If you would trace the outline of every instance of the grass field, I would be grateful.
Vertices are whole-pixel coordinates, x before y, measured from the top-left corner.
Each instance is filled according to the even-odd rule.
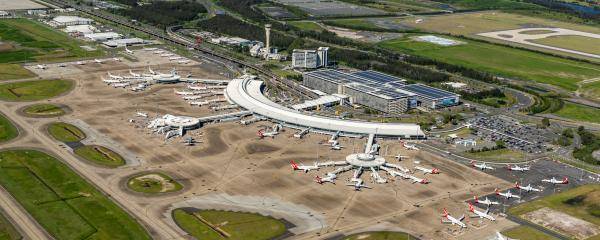
[[[28,70],[17,64],[0,64],[0,80],[6,80],[19,79],[35,77],[35,74],[34,74]],[[0,53],[1,56],[3,54],[1,53]]]
[[[24,113],[29,116],[36,117],[56,117],[61,116],[65,114],[65,111],[59,106],[52,104],[36,104],[28,106],[24,109],[23,110]]]
[[[82,140],[86,138],[86,136],[84,132],[75,126],[67,123],[61,122],[51,123],[48,127],[48,133],[55,139],[62,142],[77,142]]]
[[[37,80],[35,81],[29,81],[19,82],[0,84],[0,100],[17,101],[34,101],[48,99],[59,95],[71,89],[74,84],[72,81],[64,80]]]
[[[462,13],[431,16],[417,16],[405,18],[398,18],[395,22],[427,31],[445,33],[450,33],[458,35],[466,35],[475,36],[475,34],[480,33],[504,30],[517,29],[529,26],[534,26],[557,27],[587,32],[600,34],[600,28],[578,24],[557,21],[541,18],[495,11],[485,11],[481,12]],[[424,19],[419,23],[414,22],[416,19]]]
[[[128,183],[128,187],[134,191],[138,192],[147,193],[161,193],[180,191],[183,187],[180,183],[174,180],[169,176],[165,174],[161,173],[146,173],[141,175],[137,175],[129,179]]]
[[[24,62],[35,61],[50,61],[65,60],[82,57],[91,57],[100,56],[103,52],[97,51],[87,52],[79,46],[85,44],[70,37],[65,33],[53,29],[41,23],[26,19],[0,19],[0,40],[15,43],[20,46],[13,50],[0,55],[0,63]]]
[[[594,54],[600,55],[600,39],[582,36],[568,35],[563,36],[553,36],[545,38],[530,41],[532,42],[549,46],[558,47],[577,51]]]
[[[460,153],[462,156],[473,159],[485,161],[498,162],[520,162],[525,161],[525,154],[519,151],[512,150],[505,148],[503,149],[493,150],[473,153],[467,152]]]
[[[0,240],[18,240],[23,238],[20,234],[8,220],[1,213],[0,215]]]
[[[31,216],[55,238],[63,240],[98,239],[150,239],[150,237],[142,227],[130,216],[68,167],[55,158],[41,152],[33,150],[10,150],[0,152],[0,184],[9,191],[14,198],[28,211]]]
[[[600,81],[595,81],[597,82],[587,83],[589,84],[584,84],[580,87],[579,91],[583,96],[600,101]]]
[[[392,232],[383,231],[379,232],[371,232],[359,233],[348,236],[342,239],[347,240],[407,240],[411,239],[409,235],[407,233],[399,232]]]
[[[383,10],[389,12],[426,12],[435,11],[439,10],[439,5],[432,1],[406,0],[399,0],[377,1],[372,1],[350,0],[341,0],[343,1],[372,8]]]
[[[340,19],[338,20],[334,20],[324,21],[324,24],[332,26],[334,26],[351,29],[370,31],[386,31],[386,28],[383,28],[378,26],[373,22],[368,20],[362,19]]]
[[[90,145],[79,147],[74,150],[75,154],[89,161],[102,166],[106,167],[113,168],[125,165],[125,160],[118,154],[111,150],[107,148],[102,146]]]
[[[553,113],[554,115],[565,118],[580,121],[596,123],[600,123],[600,109],[595,108],[577,104],[566,102],[565,103],[562,108],[556,112]]]
[[[263,240],[275,238],[285,233],[286,229],[285,225],[280,221],[273,218],[252,213],[245,213],[224,211],[208,210],[202,210],[194,212],[187,212],[181,209],[175,209],[173,213],[175,221],[182,229],[197,239],[210,240],[230,239],[235,240]],[[215,227],[211,227],[200,220],[200,217]],[[227,234],[231,236],[226,238],[221,234]],[[223,232],[219,232],[215,228],[219,228]]]
[[[508,77],[550,84],[561,87],[565,89],[573,91],[578,88],[576,82],[597,77],[600,77],[600,67],[590,64],[554,57],[519,49],[460,39],[464,44],[452,46],[442,46],[431,43],[415,41],[409,36],[380,43],[380,46],[399,52],[418,55],[450,63],[464,66],[475,69],[494,73]]]
[[[0,114],[0,143],[8,141],[17,137],[18,135],[18,129],[13,125],[11,121],[4,116]]]
[[[312,21],[291,21],[287,23],[303,30],[312,31],[317,31],[319,32],[323,30],[323,28],[316,23]]]
[[[590,184],[578,187],[556,194],[512,207],[509,209],[509,213],[518,216],[546,207],[565,213],[572,216],[589,222],[596,225],[600,225],[600,184]]]
[[[506,231],[502,232],[502,234],[508,237],[516,239],[538,240],[554,240],[558,239],[554,237],[546,234],[538,230],[531,227],[525,226],[519,226],[514,228],[513,228]]]

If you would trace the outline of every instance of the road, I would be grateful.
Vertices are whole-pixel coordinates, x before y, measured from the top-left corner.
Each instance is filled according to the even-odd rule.
[[[24,238],[27,239],[37,240],[50,239],[49,235],[29,214],[26,210],[22,208],[19,204],[4,188],[0,186],[0,208],[2,208],[6,214],[12,221],[17,229],[19,229]]]

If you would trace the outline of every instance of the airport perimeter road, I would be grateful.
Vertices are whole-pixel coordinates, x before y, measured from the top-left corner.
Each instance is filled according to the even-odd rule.
[[[51,239],[45,230],[28,214],[26,210],[22,208],[19,204],[4,188],[0,186],[0,207],[5,212],[7,216],[13,222],[15,226],[23,236],[25,240],[26,239],[36,240]]]
[[[154,238],[159,239],[184,239],[184,234],[179,231],[165,222],[147,215],[144,209],[129,199],[125,193],[113,189],[110,184],[103,179],[99,174],[72,154],[69,150],[60,147],[60,144],[44,133],[38,131],[38,126],[33,126],[29,123],[21,116],[14,111],[10,109],[4,104],[0,104],[0,111],[17,125],[22,127],[22,131],[23,136],[33,137],[40,142],[35,145],[51,154],[56,156],[69,166],[82,177],[90,183],[94,185],[114,202],[120,206],[143,225]],[[30,140],[32,139],[22,138],[10,143],[4,147],[19,147],[26,146],[25,140]],[[39,240],[45,238],[35,238]]]

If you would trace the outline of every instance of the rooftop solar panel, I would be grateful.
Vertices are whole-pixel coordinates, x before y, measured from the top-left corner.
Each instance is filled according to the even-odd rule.
[[[420,96],[432,99],[439,99],[453,97],[459,96],[457,94],[447,91],[421,84],[410,84],[412,85],[407,85],[402,88],[404,90],[411,92],[413,92]]]

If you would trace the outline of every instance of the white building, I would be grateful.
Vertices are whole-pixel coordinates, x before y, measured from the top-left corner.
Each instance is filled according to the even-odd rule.
[[[321,47],[316,50],[312,50],[294,49],[292,55],[292,67],[294,68],[317,69],[315,68],[326,67],[328,64],[328,53],[329,47]]]
[[[92,23],[93,21],[92,19],[84,18],[76,16],[56,16],[51,22],[52,24],[59,27],[61,26],[82,25],[88,25]]]
[[[70,33],[75,33],[88,34],[93,33],[96,29],[96,28],[90,25],[70,25],[72,26],[67,26],[64,30],[65,32]]]
[[[122,39],[110,40],[102,43],[105,45],[109,47],[122,47],[140,44],[144,44],[145,42],[143,39],[139,38],[125,38],[127,39]]]
[[[27,14],[30,15],[43,15],[47,14],[47,10],[39,9],[30,9],[32,10],[27,10]]]
[[[84,34],[84,38],[95,41],[105,41],[110,40],[117,39],[121,38],[121,34],[120,34],[113,32],[104,32],[100,33],[96,33]]]

